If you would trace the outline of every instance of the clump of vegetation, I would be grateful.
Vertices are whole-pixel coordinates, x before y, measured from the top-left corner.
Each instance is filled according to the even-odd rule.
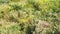
[[[60,0],[0,0],[0,34],[60,34]]]

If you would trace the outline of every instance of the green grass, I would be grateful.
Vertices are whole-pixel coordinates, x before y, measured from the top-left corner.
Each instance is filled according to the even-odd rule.
[[[37,32],[37,30],[34,29],[39,28],[39,30],[38,30],[40,32],[40,34],[60,34],[60,0],[0,0],[0,34],[32,34],[33,32]],[[49,27],[49,25],[48,24],[51,24],[50,26],[52,27]],[[40,30],[40,27],[42,30]],[[47,22],[47,25],[46,25]],[[40,21],[40,20],[42,20]],[[42,22],[44,22],[42,23]],[[38,27],[38,26],[40,26]],[[41,22],[41,23],[40,23]],[[45,25],[45,26],[44,26]]]

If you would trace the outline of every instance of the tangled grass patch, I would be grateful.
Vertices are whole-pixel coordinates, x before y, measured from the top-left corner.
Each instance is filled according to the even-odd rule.
[[[0,0],[0,34],[60,34],[60,0]]]

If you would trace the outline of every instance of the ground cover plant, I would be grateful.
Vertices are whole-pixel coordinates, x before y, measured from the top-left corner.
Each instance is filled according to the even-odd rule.
[[[60,0],[0,0],[0,34],[60,34]]]

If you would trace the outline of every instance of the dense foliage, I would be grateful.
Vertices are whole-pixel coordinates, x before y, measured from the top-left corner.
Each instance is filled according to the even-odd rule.
[[[0,34],[60,34],[60,0],[0,0]],[[38,29],[38,32],[37,29]],[[41,22],[41,23],[40,23]],[[47,25],[46,24],[47,24]],[[39,28],[39,29],[38,28]]]

